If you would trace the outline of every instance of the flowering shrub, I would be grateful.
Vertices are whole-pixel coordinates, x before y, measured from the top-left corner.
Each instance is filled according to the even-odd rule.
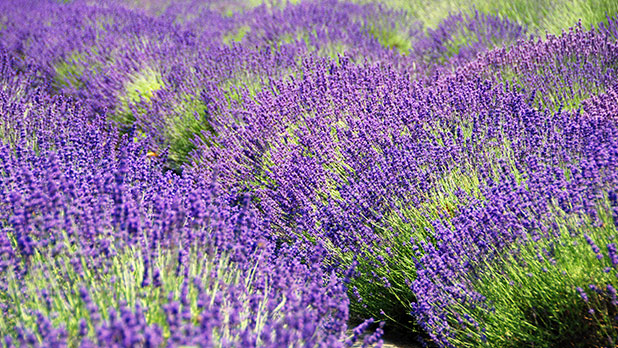
[[[497,14],[483,3],[421,18],[419,14],[446,3],[396,9],[381,3],[326,0],[276,1],[65,1],[0,1],[0,195],[0,329],[2,346],[95,346],[318,347],[380,346],[391,331],[399,331],[409,341],[439,347],[614,346],[618,340],[618,247],[618,99],[616,79],[618,56],[618,6],[603,2],[603,16],[581,5],[583,22],[572,19],[559,35],[548,12],[564,15],[561,5],[538,4],[534,16],[520,2]],[[538,37],[543,27],[554,33]]]

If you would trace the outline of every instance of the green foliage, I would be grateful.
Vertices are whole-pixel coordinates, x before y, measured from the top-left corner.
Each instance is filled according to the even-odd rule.
[[[534,68],[527,70],[509,65],[497,67],[496,75],[501,81],[512,83],[520,87],[524,86],[528,90],[538,87],[540,80],[546,92],[534,94],[534,104],[540,109],[545,109],[556,112],[560,106],[565,111],[575,110],[581,107],[582,102],[591,97],[604,93],[612,81],[601,83],[593,79],[588,79],[580,72],[593,69],[605,74],[618,69],[618,62],[602,57],[587,55],[574,55],[558,57],[542,61],[529,62]]]
[[[374,38],[384,47],[394,50],[400,54],[405,55],[413,48],[413,42],[414,38],[410,37],[409,31],[411,27],[411,24],[415,24],[419,22],[417,18],[412,17],[401,11],[397,13],[396,20],[389,21],[387,18],[382,18],[378,16],[371,16],[363,19],[361,23],[367,32]]]
[[[7,280],[6,290],[0,290],[0,302],[6,309],[0,319],[0,332],[14,336],[17,324],[37,331],[35,310],[52,319],[53,326],[64,324],[68,332],[70,346],[78,346],[79,321],[86,318],[89,328],[88,337],[94,337],[94,328],[85,303],[80,297],[80,288],[85,287],[104,320],[109,317],[109,308],[118,309],[124,301],[131,309],[138,303],[144,310],[147,324],[157,324],[163,329],[164,337],[169,337],[170,330],[162,307],[172,301],[179,301],[183,286],[188,286],[188,301],[193,320],[198,323],[202,309],[198,307],[198,291],[191,279],[198,279],[213,303],[216,295],[231,286],[239,286],[247,291],[241,292],[237,301],[247,303],[252,293],[266,294],[272,290],[267,287],[262,290],[253,290],[252,285],[255,269],[243,270],[223,254],[216,257],[202,254],[195,247],[191,248],[187,264],[178,265],[178,250],[160,250],[151,261],[147,271],[141,247],[133,247],[120,251],[115,255],[109,257],[105,267],[92,267],[91,260],[85,256],[70,257],[64,254],[56,256],[50,251],[38,252],[30,261],[29,271],[21,280],[10,269],[2,278]],[[246,328],[254,318],[258,330],[263,326],[266,316],[276,315],[277,309],[270,312],[263,310],[253,313],[246,304],[240,312],[241,328]],[[220,312],[225,316],[239,308],[231,308],[231,301],[224,296]],[[229,327],[223,326],[213,330],[214,337],[229,338]],[[160,271],[160,285],[154,283],[153,273],[156,268]],[[269,296],[264,296],[260,308],[264,309]],[[41,295],[41,291],[48,291],[48,301]],[[280,308],[286,299],[281,299],[281,303],[270,308]],[[146,270],[148,284],[142,284]],[[82,269],[83,274],[75,269]]]
[[[216,131],[211,123],[212,118],[218,117],[217,110],[209,110],[197,96],[186,95],[179,98],[170,110],[165,129],[166,143],[169,147],[169,158],[175,168],[186,162],[189,154],[195,149],[194,140],[200,138],[202,143],[216,145],[211,139],[216,135]],[[264,89],[269,87],[272,80],[286,78],[296,70],[292,69],[282,69],[280,73],[270,76],[247,69],[238,69],[242,72],[237,73],[232,77],[224,80],[218,85],[222,93],[223,103],[229,105],[235,105],[241,107],[246,100],[253,98]],[[256,179],[255,184],[262,182]]]
[[[416,277],[415,260],[423,255],[413,253],[413,246],[422,243],[435,244],[434,233],[434,221],[440,221],[447,224],[457,214],[459,207],[468,204],[454,193],[460,191],[481,201],[485,200],[480,191],[482,183],[478,170],[478,164],[463,162],[439,174],[430,176],[433,188],[424,193],[412,192],[422,203],[413,205],[411,198],[400,197],[395,207],[388,208],[379,222],[368,223],[367,227],[371,228],[378,238],[373,245],[360,246],[360,253],[331,248],[331,252],[346,264],[351,264],[356,258],[358,275],[350,282],[350,313],[361,318],[372,317],[387,321],[391,324],[410,331],[418,331],[409,313],[415,300],[409,285]],[[493,173],[492,180],[499,182],[503,171],[501,163],[505,163],[518,182],[523,182],[523,175],[515,168],[514,155],[508,140],[504,138],[484,139],[482,148],[477,151],[486,155]],[[438,145],[444,146],[445,138],[461,141],[471,138],[472,124],[462,116],[457,118],[463,138],[459,139],[443,125],[428,126],[428,130],[434,135]],[[483,134],[475,134],[482,138]]]
[[[338,42],[331,42],[321,47],[317,51],[318,56],[323,57],[327,57],[339,62],[339,56],[343,56],[346,52],[350,50],[350,47],[346,44]]]
[[[447,221],[457,213],[458,207],[467,202],[461,202],[455,192],[461,190],[470,196],[483,200],[480,191],[481,182],[476,163],[463,162],[443,172],[434,170],[431,177],[433,189],[424,193],[413,191],[411,195],[422,195],[420,205],[411,205],[412,197],[400,197],[396,207],[374,207],[382,217],[380,221],[366,220],[367,227],[373,230],[377,237],[373,244],[359,245],[353,250],[341,250],[324,240],[335,261],[347,266],[357,262],[356,273],[349,286],[350,310],[352,317],[385,320],[404,329],[415,331],[415,325],[409,315],[414,298],[408,284],[415,278],[416,270],[414,260],[420,255],[414,255],[411,243],[427,242],[433,244],[433,220]],[[291,151],[297,151],[301,143],[298,135],[309,131],[307,121],[316,115],[305,113],[295,122],[284,119],[277,120],[288,125],[283,132],[267,140],[258,169],[251,174],[252,181],[245,183],[250,190],[258,191],[263,187],[277,187],[276,176],[271,175],[271,169],[278,166],[272,159],[284,157]],[[330,122],[332,126],[331,141],[324,142],[335,146],[327,152],[335,156],[325,158],[310,148],[303,148],[302,156],[319,158],[323,170],[328,173],[325,180],[316,185],[314,201],[324,203],[331,199],[339,200],[341,196],[336,187],[348,180],[347,175],[353,171],[336,144],[339,142],[337,128],[349,130],[349,126],[341,119],[333,118]],[[474,135],[484,140],[477,152],[485,154],[493,170],[493,180],[499,181],[503,163],[507,164],[518,182],[523,182],[523,176],[515,167],[514,153],[508,140],[503,136],[490,139],[484,138],[484,134],[478,133]],[[449,141],[466,141],[472,137],[473,121],[463,115],[453,115],[454,124],[426,124],[427,130],[434,138],[436,145],[443,146]],[[461,138],[457,137],[452,129],[461,128]],[[294,223],[294,217],[286,217],[290,228]],[[352,235],[358,233],[352,229],[346,232]]]
[[[242,104],[245,98],[253,98],[261,91],[271,86],[272,81],[283,80],[292,76],[297,77],[302,76],[302,71],[299,71],[298,67],[292,67],[288,68],[279,68],[276,72],[269,75],[251,68],[243,69],[236,69],[241,72],[235,74],[231,77],[221,82],[219,85],[225,96],[228,103],[238,103]]]
[[[75,52],[65,59],[57,63],[55,67],[55,71],[54,82],[58,85],[65,87],[74,87],[76,88],[83,87],[83,83],[80,78],[84,70],[83,66],[78,63],[81,57],[79,53]]]
[[[531,32],[541,35],[546,32],[558,34],[563,30],[576,24],[580,19],[585,27],[599,23],[606,19],[606,14],[612,15],[618,12],[618,2],[611,0],[525,0],[503,1],[482,0],[473,2],[462,0],[439,0],[435,1],[429,0],[412,1],[406,0],[387,0],[379,2],[395,9],[400,9],[408,11],[412,17],[420,21],[427,27],[434,28],[451,13],[462,11],[471,13],[476,9],[483,13],[500,15],[528,26]],[[360,3],[377,2],[374,0],[353,0]]]
[[[165,130],[167,134],[166,138],[169,143],[169,159],[177,166],[185,162],[190,152],[194,150],[195,146],[192,141],[196,137],[202,138],[204,141],[208,142],[211,136],[216,133],[209,121],[209,111],[201,101],[191,96],[185,96],[173,111],[173,115],[167,122],[168,125]]]
[[[392,49],[396,50],[399,54],[407,54],[412,47],[412,43],[411,38],[407,35],[399,28],[389,28],[385,26],[371,25],[369,31],[379,42],[383,46]]]
[[[567,215],[557,209],[555,222],[559,227],[559,236],[551,238],[542,238],[536,242],[524,241],[500,258],[492,260],[481,266],[482,271],[477,279],[470,279],[473,288],[487,298],[492,307],[487,309],[469,304],[461,304],[451,308],[456,312],[470,315],[476,322],[481,323],[481,330],[471,325],[464,325],[453,321],[452,325],[456,328],[457,338],[453,343],[458,347],[512,347],[605,346],[618,339],[618,324],[615,318],[618,310],[607,291],[607,284],[618,287],[618,278],[606,253],[599,260],[584,237],[585,232],[602,250],[607,250],[604,246],[616,239],[617,231],[611,216],[611,209],[606,202],[599,206],[599,214],[602,224],[594,224],[588,217]],[[586,291],[589,301],[585,302],[577,291],[578,286]],[[593,291],[589,288],[590,284],[596,285],[601,292]],[[544,251],[551,251],[549,256]]]
[[[235,29],[235,31],[228,33],[227,34],[223,36],[222,41],[225,45],[231,46],[233,42],[234,43],[237,42],[241,42],[246,35],[251,31],[251,27],[247,25],[243,25]]]
[[[124,99],[128,103],[136,103],[143,99],[148,101],[153,97],[155,92],[163,88],[163,85],[160,74],[150,69],[146,69],[132,76],[132,77],[125,87],[125,92]]]
[[[154,96],[156,92],[164,88],[161,74],[156,70],[149,68],[145,68],[131,75],[128,79],[123,90],[118,97],[118,101],[115,113],[112,117],[114,120],[125,126],[130,126],[135,120],[135,116],[131,110],[131,106],[150,101]]]
[[[411,315],[412,304],[415,300],[409,285],[416,277],[415,259],[419,258],[422,254],[414,254],[413,245],[420,242],[435,243],[433,222],[437,220],[447,221],[456,214],[459,206],[464,203],[453,193],[460,188],[468,194],[482,199],[479,190],[480,182],[475,172],[453,172],[436,181],[435,189],[427,193],[423,203],[415,206],[401,202],[397,208],[382,218],[379,224],[370,226],[380,239],[372,245],[362,246],[363,251],[357,259],[359,275],[351,281],[350,303],[350,312],[362,318],[369,317],[379,318],[407,330],[417,331]],[[344,253],[333,249],[334,254],[340,254],[347,264],[351,264],[355,253]]]
[[[302,0],[232,0],[230,1],[223,1],[219,4],[215,3],[214,9],[219,10],[224,16],[231,17],[237,13],[241,13],[252,9],[259,6],[264,5],[268,7],[284,8],[290,4],[297,4]]]
[[[11,145],[11,148],[15,148],[18,144],[20,139],[19,129],[10,121],[17,121],[22,122],[28,119],[28,116],[34,107],[30,102],[27,106],[17,109],[6,108],[13,103],[19,103],[20,99],[24,97],[27,86],[28,85],[18,80],[7,82],[4,81],[0,82],[0,93],[11,92],[6,94],[9,97],[6,104],[0,105],[0,113],[13,116],[5,122],[0,122],[0,142]],[[36,138],[36,134],[32,134],[28,139],[27,143],[34,149],[38,149],[38,144]]]
[[[244,37],[250,32],[251,32],[251,27],[247,25],[243,25],[243,26],[236,28],[236,30],[227,34],[223,36],[222,40],[225,45],[232,46],[233,41],[234,42],[241,42]]]
[[[244,92],[248,93],[249,97],[253,97],[262,90],[265,84],[263,77],[248,70],[237,74],[233,77],[227,80],[221,84],[221,88],[224,92],[227,100],[227,102],[242,102]]]
[[[75,51],[58,61],[54,66],[55,73],[53,78],[54,86],[62,88],[82,89],[85,85],[83,80],[85,72],[92,73],[96,73],[96,71],[102,67],[101,63],[91,59],[91,55],[97,55],[97,50],[95,46],[86,51]]]
[[[567,28],[572,26],[580,20],[584,28],[588,29],[592,26],[607,21],[607,16],[618,14],[618,2],[611,0],[564,0],[556,3],[551,15],[549,14],[544,17],[538,30],[544,29],[550,33],[559,33]]]

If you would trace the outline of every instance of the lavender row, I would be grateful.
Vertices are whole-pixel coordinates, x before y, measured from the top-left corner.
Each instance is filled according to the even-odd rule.
[[[41,77],[15,71],[16,61],[3,51],[3,66],[9,83],[3,91],[3,123],[9,131],[3,132],[2,158],[0,162],[3,201],[1,206],[2,236],[3,318],[0,324],[5,346],[144,346],[173,346],[189,344],[232,346],[240,344],[271,346],[343,346],[346,340],[347,300],[341,281],[321,271],[317,249],[311,253],[313,258],[301,263],[294,250],[300,246],[278,246],[242,195],[225,194],[217,189],[215,180],[185,173],[182,177],[164,169],[160,159],[149,154],[146,140],[120,134],[103,120],[70,99],[49,95],[45,89],[24,89]]]
[[[616,160],[616,19],[586,31],[580,24],[562,35],[528,39],[523,27],[502,17],[478,13],[450,16],[436,28],[426,30],[406,14],[381,6],[329,1],[246,8],[232,16],[222,15],[217,3],[185,2],[148,12],[110,1],[100,4],[41,2],[3,5],[2,53],[1,194],[3,300],[5,345],[96,345],[343,346],[359,337],[345,337],[347,319],[385,320],[440,346],[579,345],[613,345],[616,340]],[[364,344],[380,343],[381,326]],[[576,334],[561,341],[555,328]]]

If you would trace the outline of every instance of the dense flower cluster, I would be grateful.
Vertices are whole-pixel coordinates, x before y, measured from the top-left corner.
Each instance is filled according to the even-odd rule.
[[[514,19],[474,9],[444,15],[435,28],[426,28],[413,14],[380,4],[330,0],[272,1],[262,4],[240,1],[32,1],[0,1],[0,192],[0,336],[2,346],[123,346],[308,347],[381,346],[384,331],[403,329],[410,341],[445,347],[612,346],[618,342],[618,247],[618,19],[607,13],[606,21],[590,28],[574,22],[562,34],[537,37]]]

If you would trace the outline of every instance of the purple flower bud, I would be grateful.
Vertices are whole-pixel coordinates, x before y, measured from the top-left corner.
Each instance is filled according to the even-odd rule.
[[[582,299],[587,303],[589,300],[587,295],[583,289],[579,287],[576,287],[576,290],[579,294]]]

